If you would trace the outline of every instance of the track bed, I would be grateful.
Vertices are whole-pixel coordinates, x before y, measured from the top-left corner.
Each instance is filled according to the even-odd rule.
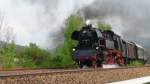
[[[0,84],[96,84],[112,82],[117,81],[129,79],[138,77],[149,76],[150,74],[150,66],[145,66],[143,67],[139,67],[125,68],[107,69],[100,69],[102,68],[94,69],[32,69],[27,69],[23,70],[23,69],[18,70],[14,70],[0,71]]]

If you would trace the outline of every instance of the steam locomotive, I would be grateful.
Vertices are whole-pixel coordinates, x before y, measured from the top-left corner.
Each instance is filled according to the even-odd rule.
[[[78,41],[78,45],[74,48],[72,49],[73,51],[73,55],[76,62],[79,66],[81,68],[85,65],[89,67],[102,67],[103,64],[111,65],[116,64],[120,66],[128,64],[132,61],[135,60],[141,60],[146,61],[147,58],[146,57],[144,54],[144,48],[133,42],[130,42],[126,41],[123,39],[118,35],[112,31],[111,30],[103,31],[97,28],[92,27],[91,23],[90,25],[85,25],[87,26],[82,27],[80,31],[74,31],[72,34],[72,39]]]

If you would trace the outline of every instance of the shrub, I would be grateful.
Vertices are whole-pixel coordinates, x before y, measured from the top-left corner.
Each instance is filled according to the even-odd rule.
[[[144,61],[142,60],[133,60],[135,61],[131,61],[127,66],[132,67],[144,66]]]
[[[49,52],[43,49],[39,48],[36,44],[32,43],[30,43],[29,46],[26,47],[20,55],[19,60],[20,66],[33,68],[37,67],[38,68],[45,68],[43,67],[48,68],[50,64],[51,56]]]
[[[2,50],[1,55],[2,60],[1,58],[2,62],[1,60],[2,63],[2,66],[5,68],[10,68],[15,67],[15,63],[16,53],[16,45],[13,41],[12,43],[7,43]]]

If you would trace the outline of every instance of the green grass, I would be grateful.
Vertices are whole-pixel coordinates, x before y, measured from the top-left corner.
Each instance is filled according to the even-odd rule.
[[[144,61],[142,60],[133,60],[135,61],[131,61],[127,66],[129,67],[133,67],[144,66]]]

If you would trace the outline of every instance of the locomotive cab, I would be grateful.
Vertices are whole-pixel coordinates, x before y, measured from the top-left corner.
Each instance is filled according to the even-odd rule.
[[[105,59],[104,63],[107,64],[115,64],[124,65],[124,60],[122,54],[122,48],[121,44],[122,44],[120,36],[119,36],[112,31],[108,30],[109,31],[105,31],[103,32],[103,36],[105,39],[105,43],[106,51],[104,51],[108,54],[105,54],[104,58],[105,57],[104,61]]]

